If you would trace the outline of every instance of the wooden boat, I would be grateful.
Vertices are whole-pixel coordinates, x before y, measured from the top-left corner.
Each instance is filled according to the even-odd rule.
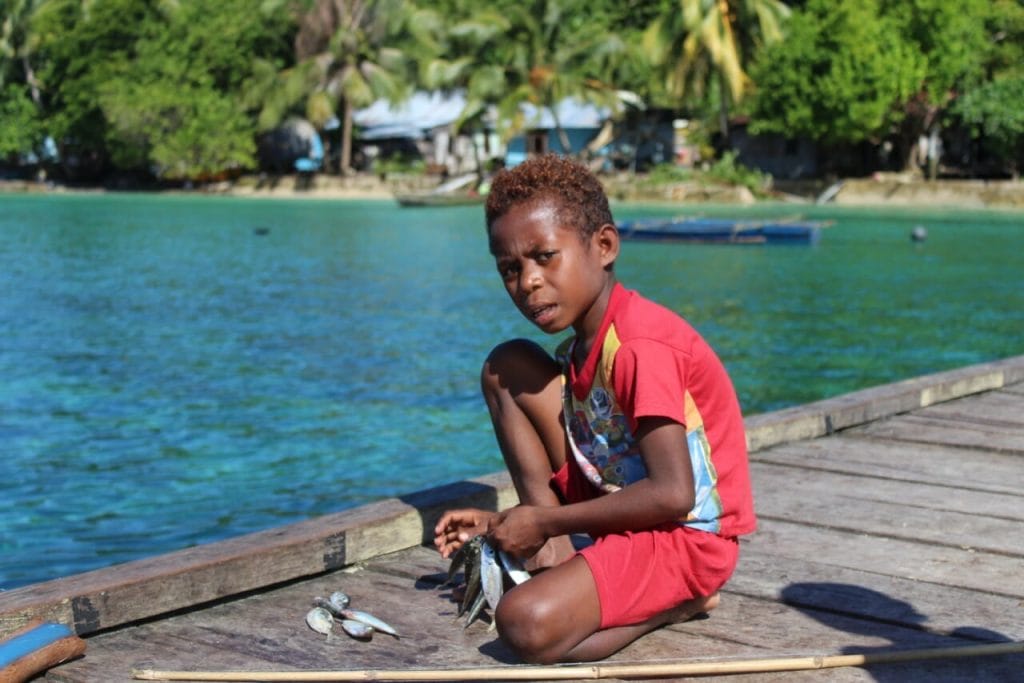
[[[622,239],[715,244],[816,244],[820,239],[821,229],[831,224],[825,221],[806,221],[795,219],[769,220],[736,220],[723,218],[682,217],[666,219],[642,219],[622,222],[618,227]]]
[[[480,204],[484,201],[485,197],[477,191],[476,186],[479,179],[476,174],[467,174],[450,180],[427,192],[405,193],[396,193],[395,198],[399,205],[405,207],[441,207]]]
[[[729,666],[752,661],[776,664],[815,655],[844,657],[812,662],[882,663],[909,649],[915,661],[835,671],[802,680],[857,681],[1016,680],[1024,666],[1024,655],[1004,653],[1024,638],[1021,603],[1024,598],[1024,537],[1019,533],[1024,517],[1024,355],[878,387],[745,419],[760,529],[741,543],[740,567],[722,592],[722,604],[707,617],[652,631],[602,664],[575,669],[544,667],[549,679],[590,680],[597,671],[635,679],[653,662]],[[483,620],[463,629],[444,581],[446,565],[428,544],[437,515],[455,505],[505,508],[517,500],[507,475],[494,474],[228,540],[0,593],[0,639],[37,620],[65,624],[87,642],[85,655],[49,670],[42,680],[64,683],[132,681],[132,670],[181,672],[190,681],[201,671],[262,673],[262,680],[312,680],[312,672],[350,672],[352,680],[379,680],[366,672],[427,670],[443,678],[484,680],[511,672],[536,679],[536,667],[521,667]],[[314,597],[345,589],[355,606],[388,621],[402,633],[400,641],[379,634],[369,642],[313,633],[303,621]],[[941,661],[919,660],[918,651],[966,647],[998,648],[1003,655]],[[779,680],[778,674],[748,673],[731,680]]]

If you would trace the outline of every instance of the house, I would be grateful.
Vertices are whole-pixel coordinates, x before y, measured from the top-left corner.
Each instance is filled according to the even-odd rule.
[[[596,152],[594,143],[610,118],[610,109],[571,99],[564,99],[557,106],[554,113],[548,108],[539,108],[527,103],[522,106],[526,128],[525,132],[514,137],[509,141],[505,155],[505,164],[510,167],[521,163],[530,157],[549,152],[568,154],[578,154],[589,147]],[[568,140],[570,149],[563,149],[557,130],[555,113],[558,121]],[[595,147],[603,147],[606,143],[601,139]],[[609,130],[603,137],[609,137]]]
[[[737,117],[730,122],[729,135],[729,147],[737,152],[737,160],[744,165],[770,174],[777,179],[794,180],[815,177],[818,173],[818,150],[814,142],[807,138],[789,138],[776,134],[765,134],[755,135],[749,132],[748,121],[745,117]]]
[[[445,93],[416,91],[407,101],[395,106],[384,100],[379,100],[369,107],[355,111],[353,121],[358,127],[357,141],[363,160],[363,167],[369,167],[375,159],[386,159],[398,156],[404,159],[422,158],[427,164],[428,170],[453,175],[476,171],[478,158],[481,162],[499,154],[500,144],[494,132],[477,132],[470,135],[455,132],[454,126],[465,107],[465,96],[459,92]]]
[[[526,104],[522,106],[526,129],[503,145],[493,127],[470,135],[454,133],[454,126],[465,106],[465,96],[457,91],[452,93],[416,92],[408,101],[396,106],[382,100],[354,113],[354,122],[359,128],[357,139],[367,167],[376,159],[386,159],[397,155],[405,159],[422,158],[431,170],[455,175],[476,170],[478,161],[482,164],[494,159],[501,160],[507,166],[514,166],[531,156],[548,152],[576,154],[589,147],[593,152],[611,141],[610,109],[570,99],[563,100],[556,109],[558,120],[569,141],[569,149],[564,150],[557,131],[556,118],[549,109]]]

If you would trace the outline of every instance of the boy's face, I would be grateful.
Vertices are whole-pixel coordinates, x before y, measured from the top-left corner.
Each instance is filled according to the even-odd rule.
[[[557,206],[552,200],[540,199],[517,204],[493,223],[490,233],[490,247],[506,289],[515,304],[525,317],[547,333],[557,333],[571,326],[580,334],[596,332],[604,312],[594,305],[609,291],[614,280],[608,267],[613,263],[618,252],[618,236],[613,225],[603,226],[585,240],[575,226],[562,223],[558,217]]]

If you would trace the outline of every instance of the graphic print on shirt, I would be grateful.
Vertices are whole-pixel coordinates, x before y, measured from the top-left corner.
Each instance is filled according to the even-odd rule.
[[[694,505],[685,522],[688,526],[716,533],[720,528],[719,522],[723,509],[717,485],[717,473],[711,458],[711,449],[706,434],[702,417],[689,391],[685,395],[685,414],[687,433],[687,443],[692,467],[695,490],[695,500]]]
[[[601,368],[595,374],[592,387],[584,400],[576,399],[566,373],[562,373],[564,415],[571,449],[575,460],[588,481],[605,492],[614,492],[629,484],[647,477],[647,471],[634,436],[610,386],[610,367],[620,343],[612,328],[606,336]],[[709,532],[718,532],[722,506],[717,486],[717,474],[711,459],[711,451],[701,415],[690,394],[686,392],[684,399],[684,411],[687,432],[686,436],[695,488],[695,505],[687,517],[679,522]]]

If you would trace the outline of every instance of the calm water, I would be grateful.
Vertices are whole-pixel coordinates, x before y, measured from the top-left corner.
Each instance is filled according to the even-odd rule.
[[[502,466],[477,389],[478,364],[494,342],[521,334],[555,345],[516,316],[487,255],[480,208],[400,210],[389,202],[289,201],[107,195],[62,197],[0,196],[0,552],[0,588],[8,588],[328,513],[384,497],[498,470]],[[888,212],[811,207],[808,215],[836,220],[817,247],[748,247],[627,244],[618,267],[622,281],[685,315],[715,345],[730,371],[748,415],[897,379],[1024,353],[1024,214],[1001,212]],[[753,209],[701,208],[707,215],[793,214],[793,205]],[[616,218],[673,214],[672,210],[617,205]],[[915,246],[907,237],[916,223],[928,227],[930,240]]]

